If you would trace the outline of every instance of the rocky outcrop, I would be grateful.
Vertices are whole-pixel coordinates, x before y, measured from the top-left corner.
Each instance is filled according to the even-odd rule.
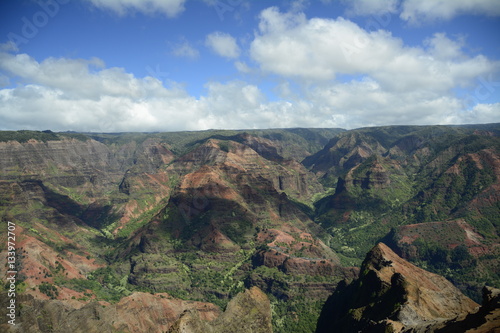
[[[245,333],[272,333],[271,314],[271,308],[269,299],[261,290],[256,287],[252,287],[251,289],[239,294],[229,302],[224,313],[220,315],[217,319],[211,322],[203,321],[200,317],[197,311],[186,311],[180,318],[170,329],[167,333],[232,333],[236,332]]]
[[[442,333],[467,332],[470,333],[496,333],[500,332],[500,289],[488,287],[483,287],[483,300],[481,308],[475,313],[470,314],[463,320],[456,319],[445,323],[442,328],[437,328],[435,332]]]
[[[172,164],[169,169],[182,174],[188,171],[195,171],[201,167],[206,166],[224,166],[228,169],[234,169],[240,172],[246,172],[251,174],[255,177],[261,177],[271,182],[275,190],[281,192],[286,192],[295,198],[306,200],[314,193],[323,191],[322,187],[315,178],[303,165],[296,161],[292,160],[286,160],[277,155],[269,156],[271,147],[269,143],[257,145],[257,143],[264,140],[247,135],[243,141],[249,145],[233,141],[226,141],[214,139],[210,139],[197,147],[192,151],[181,157]]]
[[[364,161],[374,154],[383,154],[386,150],[380,143],[371,137],[361,133],[345,133],[334,138],[319,152],[304,159],[303,164],[319,175],[325,177],[331,177],[335,178]]]
[[[92,139],[80,140],[68,138],[63,138],[56,141],[39,141],[32,139],[21,143],[16,141],[0,142],[0,187],[7,189],[10,195],[4,196],[10,217],[25,221],[34,217],[55,220],[54,216],[42,208],[20,211],[12,208],[27,203],[30,208],[34,206],[33,202],[40,201],[46,206],[57,209],[58,220],[82,221],[93,227],[99,228],[103,225],[118,221],[117,229],[121,228],[132,219],[136,218],[153,207],[169,194],[170,177],[161,170],[161,166],[169,163],[174,157],[172,152],[159,139],[147,138],[139,144],[133,141],[119,145],[108,145]]]
[[[382,243],[378,243],[368,254],[361,268],[361,272],[357,280],[349,285],[341,285],[328,301],[320,319],[317,332],[350,332],[354,331],[369,332],[385,332],[389,330],[393,332],[426,332],[431,327],[442,324],[447,321],[476,311],[478,307],[476,303],[464,295],[445,278],[419,268],[399,257],[388,247]]]
[[[284,307],[303,309],[305,302],[322,302],[333,292],[338,281],[358,276],[358,269],[341,267],[343,263],[359,264],[361,256],[393,227],[402,237],[395,249],[408,258],[412,258],[428,245],[434,234],[447,236],[436,241],[447,250],[441,270],[451,269],[455,283],[465,289],[487,276],[493,285],[498,283],[498,212],[500,168],[498,138],[485,132],[460,127],[390,127],[353,130],[334,137],[326,146],[320,130],[251,131],[247,133],[216,131],[180,133],[143,133],[68,135],[50,133],[25,140],[0,142],[0,219],[18,222],[20,237],[19,259],[23,293],[43,300],[75,322],[76,326],[55,314],[33,313],[48,320],[32,325],[46,331],[64,324],[66,329],[75,331],[148,329],[159,320],[158,295],[134,294],[138,298],[129,298],[131,291],[167,292],[191,299],[215,300],[221,307],[242,288],[256,286],[279,299],[275,310],[285,317],[276,324],[313,327],[315,313],[300,310],[284,313]],[[337,314],[347,311],[346,317],[336,319],[339,326],[402,329],[417,330],[423,322],[433,328],[449,322],[451,313],[460,321],[464,309],[450,307],[442,300],[450,296],[459,304],[467,304],[449,286],[439,279],[417,270],[379,246],[369,255],[356,282],[339,287],[336,293],[350,308],[338,308]],[[220,331],[219,326],[204,320],[199,308],[186,306],[169,316],[164,331],[175,321],[178,328],[191,327],[195,331]],[[132,307],[146,322],[134,322],[121,316],[117,303],[125,310]],[[310,205],[324,193],[319,180],[331,188],[328,196]],[[95,299],[117,302],[121,296],[125,298],[113,305],[97,306]],[[115,324],[102,319],[104,315],[117,318]],[[229,320],[220,326],[231,327]],[[79,315],[90,319],[81,322]],[[493,125],[481,128],[499,128]]]
[[[210,303],[186,301],[175,299],[166,294],[134,293],[112,305],[95,302],[90,303],[81,308],[74,308],[66,302],[54,300],[40,300],[28,295],[18,295],[17,303],[23,305],[17,308],[16,325],[14,326],[2,322],[1,326],[6,332],[39,333],[51,332],[56,333],[65,333],[69,332],[82,333],[100,333],[133,332],[140,333],[144,332],[161,333],[169,329],[185,311],[195,311],[202,320],[211,321],[219,316],[220,312],[218,307]]]

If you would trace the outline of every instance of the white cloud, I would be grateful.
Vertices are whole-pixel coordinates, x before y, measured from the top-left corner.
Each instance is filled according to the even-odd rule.
[[[186,0],[88,0],[95,6],[99,8],[111,10],[122,16],[127,14],[131,11],[138,11],[145,14],[150,14],[161,13],[169,17],[175,17],[184,11],[184,4]]]
[[[157,80],[151,77],[139,78],[118,68],[98,68],[92,64],[103,65],[98,59],[87,61],[79,59],[49,59],[39,62],[25,54],[15,55],[1,52],[0,71],[4,71],[17,80],[16,87],[12,88],[0,89],[0,129],[38,129],[89,131],[145,131],[200,130],[212,128],[255,128],[313,126],[337,126],[330,115],[316,111],[313,103],[303,100],[270,102],[262,91],[255,85],[240,81],[232,81],[225,83],[211,82],[206,85],[207,93],[198,99],[188,95],[184,90],[177,88],[166,88]]]
[[[291,12],[300,12],[306,9],[310,4],[310,0],[294,0],[289,3],[288,4]]]
[[[207,93],[197,99],[172,82],[168,89],[159,80],[149,76],[140,78],[120,68],[109,68],[99,59],[48,58],[40,62],[8,45],[0,45],[0,129],[42,129],[88,131],[144,131],[199,130],[214,128],[325,127],[352,128],[373,125],[402,124],[446,124],[492,122],[500,121],[500,103],[491,104],[491,94],[499,94],[495,75],[500,71],[500,64],[481,55],[470,57],[462,50],[466,46],[464,38],[452,38],[442,33],[437,33],[425,40],[422,45],[409,47],[400,39],[383,30],[369,31],[346,19],[309,19],[301,12],[282,13],[274,7],[261,12],[258,30],[249,45],[250,60],[237,59],[242,52],[233,36],[219,32],[208,35],[205,42],[216,54],[232,59],[237,70],[257,82],[280,98],[271,101],[257,84],[242,81],[210,82],[206,84]],[[171,50],[177,56],[196,57],[200,53],[187,41],[182,41]],[[466,97],[458,98],[455,92],[458,87]],[[477,83],[480,78],[487,80],[478,88]]]
[[[343,4],[347,6],[346,13],[348,15],[363,16],[389,14],[397,14],[402,19],[411,23],[418,23],[440,19],[449,20],[457,16],[469,14],[475,15],[494,16],[500,16],[500,2],[496,0],[342,0]],[[327,0],[321,0],[326,3],[331,2]]]
[[[444,96],[428,91],[409,91],[396,93],[383,88],[375,81],[367,77],[358,81],[354,80],[350,82],[319,87],[313,90],[307,98],[317,105],[321,105],[324,111],[341,118],[345,122],[341,125],[351,128],[364,126],[398,124],[449,124],[459,120],[456,114],[462,110],[462,102],[453,96]]]
[[[268,8],[260,14],[259,31],[250,45],[250,55],[263,72],[283,77],[293,81],[301,87],[302,98],[312,104],[317,118],[333,122],[348,128],[370,125],[397,124],[441,124],[462,123],[466,116],[472,118],[476,115],[482,122],[490,113],[468,113],[463,110],[474,108],[475,102],[464,106],[464,100],[455,96],[456,88],[472,89],[478,78],[500,72],[500,62],[490,60],[481,55],[470,57],[462,50],[466,46],[464,38],[452,39],[442,33],[437,33],[425,40],[422,46],[406,46],[403,41],[382,30],[368,31],[348,20],[340,18],[336,19],[306,18],[303,13],[282,13],[276,8]],[[291,96],[288,84],[282,82],[278,88],[281,97]],[[481,105],[482,100],[473,100]]]
[[[277,8],[268,8],[261,13],[259,27],[260,32],[251,43],[250,54],[264,72],[271,73],[306,81],[331,80],[340,75],[368,75],[387,89],[410,90],[424,89],[439,92],[446,92],[458,85],[467,85],[478,76],[500,70],[499,63],[491,61],[480,55],[469,59],[462,51],[463,40],[453,40],[442,34],[437,34],[426,41],[426,47],[406,47],[402,40],[383,30],[368,32],[351,21],[340,18],[334,19],[314,18],[307,20],[303,14],[280,13]]]
[[[215,32],[210,34],[206,37],[205,44],[213,50],[217,54],[224,57],[229,58],[238,58],[240,54],[240,49],[237,44],[235,39],[230,35],[226,33],[219,32]]]
[[[343,0],[343,2],[347,7],[347,15],[356,15],[365,16],[374,14],[375,15],[385,13],[393,13],[397,12],[399,0]]]
[[[235,65],[236,69],[240,72],[243,73],[251,73],[252,71],[252,70],[245,62],[237,61],[236,60]]]
[[[428,51],[434,58],[445,61],[449,59],[456,60],[464,57],[462,49],[465,45],[465,39],[461,38],[457,40],[452,40],[447,37],[445,33],[435,33],[432,37],[425,40],[424,43],[428,48]]]
[[[58,59],[50,58],[40,63],[25,54],[14,55],[0,52],[0,70],[9,73],[11,77],[18,78],[26,84],[19,82],[15,88],[0,90],[0,122],[4,128],[49,128],[57,130],[70,130],[91,131],[160,130],[180,128],[199,129],[198,125],[192,121],[201,114],[198,101],[179,88],[166,89],[160,81],[152,77],[138,78],[120,68],[103,68],[103,63],[98,58],[90,61],[78,59]]]
[[[136,98],[147,95],[156,95],[161,93],[162,86],[160,82],[150,77],[139,79],[119,68],[104,68],[104,64],[101,59],[94,58],[90,60],[58,58],[48,58],[40,63],[26,54],[19,54],[15,55],[0,52],[0,69],[14,76],[19,77],[29,83],[64,92],[64,96],[70,98],[85,98],[97,100],[103,96],[130,96]]]
[[[200,54],[198,50],[191,45],[188,41],[183,41],[182,43],[175,45],[172,49],[172,54],[179,57],[183,57],[191,59],[195,59],[199,58]]]
[[[449,20],[459,15],[465,14],[469,14],[491,16],[500,16],[500,2],[496,0],[455,0],[451,1],[447,0],[404,0],[401,6],[402,10],[400,17],[404,20],[416,23],[423,21],[441,19]]]
[[[462,123],[466,123],[470,124],[475,123],[495,123],[500,122],[500,103],[496,103],[492,104],[478,104],[471,109],[470,110],[466,110],[460,113],[457,120]]]

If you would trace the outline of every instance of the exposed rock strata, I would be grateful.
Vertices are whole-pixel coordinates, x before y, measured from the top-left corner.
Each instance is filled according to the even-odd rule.
[[[222,314],[218,307],[210,303],[187,301],[172,298],[167,294],[150,294],[136,292],[112,305],[107,305],[96,302],[91,303],[79,309],[74,308],[66,302],[54,300],[39,300],[27,295],[20,295],[17,300],[22,306],[18,306],[16,326],[6,324],[3,317],[0,326],[5,332],[40,333],[50,332],[57,333],[113,333],[120,332],[141,333],[145,332],[154,333],[170,332],[217,333],[251,332],[256,333],[272,333],[270,302],[266,295],[258,288],[254,287],[239,294],[230,301],[225,311]]]
[[[8,332],[37,333],[51,332],[56,333],[65,333],[69,332],[82,333],[111,333],[122,332],[141,333],[145,332],[158,333],[164,332],[169,329],[185,310],[195,310],[203,320],[211,321],[220,315],[220,311],[218,307],[210,303],[186,301],[171,298],[168,294],[160,294],[134,293],[112,305],[103,305],[97,302],[92,302],[81,308],[77,309],[65,302],[54,300],[39,300],[27,295],[19,295],[18,302],[23,305],[18,308],[17,319],[15,327],[4,323],[4,328],[9,328]]]
[[[392,250],[383,243],[379,243],[368,254],[362,266],[359,278],[349,285],[340,286],[327,303],[318,327],[318,332],[351,332],[355,331],[370,332],[384,332],[388,329],[392,332],[426,332],[428,327],[435,327],[451,319],[465,316],[470,313],[477,311],[478,304],[465,296],[455,287],[443,277],[426,271],[415,266],[396,255]]]
[[[203,321],[196,311],[186,311],[180,318],[170,329],[167,333],[232,333],[236,332],[243,333],[272,333],[271,314],[271,307],[268,297],[259,289],[254,287],[239,294],[229,302],[225,312],[212,322]]]

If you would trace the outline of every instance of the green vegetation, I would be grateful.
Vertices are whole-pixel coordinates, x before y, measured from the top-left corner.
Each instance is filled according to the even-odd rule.
[[[271,302],[273,326],[273,332],[278,333],[307,333],[315,331],[320,312],[323,306],[324,302],[320,301],[311,301],[305,296],[301,296],[289,301],[284,301],[271,297]]]
[[[359,266],[366,253],[379,241],[393,241],[388,232],[410,224],[427,223],[423,227],[407,231],[408,236],[417,238],[408,248],[401,246],[403,253],[414,253],[414,264],[447,277],[474,298],[482,284],[500,286],[497,251],[472,255],[462,229],[452,224],[428,222],[462,219],[471,225],[479,236],[481,246],[495,248],[499,242],[500,226],[500,203],[491,186],[498,183],[497,162],[500,150],[500,139],[489,134],[500,133],[499,125],[477,126],[392,126],[345,131],[336,129],[289,129],[155,133],[91,133],[85,134],[24,131],[0,133],[0,140],[26,142],[31,139],[44,142],[69,138],[84,140],[94,139],[107,145],[116,165],[112,167],[102,161],[72,166],[51,161],[32,172],[29,166],[15,166],[5,172],[0,193],[0,218],[18,221],[25,235],[34,237],[61,254],[46,276],[54,278],[54,284],[43,283],[37,288],[50,298],[57,298],[59,287],[66,287],[82,293],[82,300],[98,299],[114,303],[134,291],[167,292],[176,298],[212,302],[224,308],[233,296],[251,286],[260,286],[271,297],[274,332],[313,332],[326,295],[307,296],[306,287],[316,285],[328,290],[341,278],[303,273],[285,273],[285,267],[265,267],[258,256],[258,251],[272,250],[262,232],[273,228],[283,231],[295,239],[274,242],[284,254],[300,257],[315,256],[312,248],[297,244],[311,241],[300,233],[309,232],[316,242],[320,238],[337,253],[343,266]],[[220,150],[234,153],[240,144],[245,144],[261,155],[234,167],[236,157],[225,164],[208,160],[204,177],[184,177],[198,169],[182,159],[183,155],[194,150],[211,138],[217,140]],[[107,264],[81,279],[68,279],[63,260],[68,260],[69,252]],[[165,163],[153,153],[141,151],[146,140],[158,142],[174,154],[172,162]],[[317,174],[303,174],[286,159],[301,160],[307,156],[304,164]],[[282,189],[280,185],[294,182],[308,190],[309,194],[301,196],[298,190]],[[209,186],[218,186],[221,181],[226,193],[206,192]]]
[[[94,295],[97,300],[109,301],[108,302],[113,303],[118,302],[122,297],[127,296],[137,288],[127,283],[128,275],[120,276],[114,271],[112,267],[108,266],[109,267],[100,268],[88,275],[86,279],[70,279],[68,280],[60,278],[56,279],[57,284],[79,292],[84,293],[86,299],[92,298]]]
[[[48,296],[52,299],[56,299],[59,295],[59,293],[57,287],[51,284],[46,282],[42,282],[38,287],[39,291]]]
[[[65,132],[55,133],[49,130],[43,131],[39,131],[21,130],[19,131],[0,131],[0,142],[15,141],[22,143],[26,142],[30,140],[34,140],[43,142],[52,141],[59,141],[66,138],[73,138],[82,141],[88,140],[88,137],[82,134],[78,133]]]

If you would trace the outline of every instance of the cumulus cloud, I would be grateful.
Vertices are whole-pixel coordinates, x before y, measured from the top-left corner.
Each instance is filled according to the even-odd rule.
[[[461,50],[464,41],[453,40],[442,34],[437,34],[427,41],[427,48],[405,46],[402,40],[383,30],[367,31],[350,21],[342,18],[334,19],[315,18],[307,20],[303,14],[280,13],[277,8],[268,8],[261,13],[259,26],[260,32],[251,43],[250,52],[251,56],[260,66],[263,71],[289,77],[310,80],[333,80],[339,75],[352,75],[367,74],[385,86],[400,89],[435,89],[439,91],[445,91],[459,84],[464,84],[478,76],[498,70],[498,65],[482,56],[468,58]]]
[[[245,62],[237,61],[236,60],[235,65],[236,69],[240,72],[243,73],[251,73],[252,71],[252,70]]]
[[[215,32],[210,34],[206,37],[205,44],[213,50],[217,54],[224,57],[229,58],[238,58],[240,54],[240,49],[237,44],[235,39],[230,35],[226,33],[220,32]]]
[[[475,104],[464,106],[464,101],[455,96],[454,90],[458,88],[472,89],[478,79],[500,71],[500,63],[479,55],[470,58],[464,51],[465,41],[462,37],[452,38],[443,33],[437,33],[425,40],[422,46],[408,46],[400,39],[383,30],[369,31],[346,19],[327,19],[317,18],[307,19],[303,13],[282,13],[276,8],[268,8],[260,14],[259,31],[250,45],[250,55],[263,72],[290,79],[303,87],[304,98],[315,106],[315,111],[323,114],[323,120],[329,114],[334,121],[347,127],[388,124],[435,124],[460,123],[464,116],[463,110],[473,108]],[[481,112],[486,115],[484,107]]]
[[[459,118],[455,115],[463,109],[460,100],[452,96],[444,96],[430,92],[422,91],[409,91],[396,93],[386,90],[370,77],[341,84],[334,84],[317,88],[310,93],[309,99],[322,107],[333,115],[340,116],[347,127],[356,127],[389,124],[448,124],[455,123]]]
[[[152,77],[138,78],[120,68],[104,68],[103,62],[98,59],[85,60],[79,59],[51,58],[38,62],[25,54],[0,53],[0,70],[20,80],[16,87],[0,90],[0,122],[5,128],[49,128],[59,130],[99,131],[150,130],[185,128],[198,129],[197,125],[192,122],[193,116],[199,113],[197,100],[175,86],[170,89],[165,88],[160,81]]]
[[[401,6],[402,10],[400,17],[404,20],[415,23],[429,20],[444,19],[448,20],[459,15],[466,14],[493,16],[500,16],[500,2],[495,0],[455,0],[451,1],[447,0],[404,0]]]
[[[0,129],[40,129],[90,131],[151,131],[287,127],[336,127],[353,128],[372,125],[403,124],[444,124],[500,122],[500,103],[491,103],[490,94],[498,94],[500,87],[496,74],[500,72],[500,64],[481,55],[472,57],[463,52],[467,40],[459,37],[452,38],[440,32],[430,36],[420,45],[408,46],[400,39],[383,30],[369,31],[346,19],[307,18],[301,11],[282,13],[276,8],[268,8],[260,14],[258,29],[249,44],[250,59],[238,59],[242,52],[233,36],[219,32],[209,34],[204,42],[217,54],[234,60],[234,68],[256,82],[234,81],[206,83],[206,94],[198,98],[191,96],[173,81],[167,86],[153,76],[137,77],[121,68],[109,68],[99,58],[85,59],[51,58],[39,61],[6,44],[0,46]],[[194,58],[199,53],[186,41],[172,47],[172,54]],[[262,89],[272,91],[279,97],[270,99]],[[273,78],[259,88],[266,76]],[[456,95],[457,88],[463,97]]]
[[[346,15],[363,16],[388,14],[397,14],[400,18],[413,24],[441,19],[449,20],[457,16],[469,14],[473,15],[496,16],[500,16],[500,3],[496,0],[376,0],[343,0],[342,2],[347,6]],[[322,0],[323,2],[328,3],[328,0]]]
[[[379,0],[375,1],[371,0],[343,0],[343,2],[347,7],[347,15],[356,15],[365,16],[374,14],[389,13],[393,13],[397,12],[398,8],[398,0]]]
[[[500,122],[500,103],[494,103],[492,104],[479,104],[475,105],[472,109],[462,111],[457,117],[456,121],[458,121],[462,123],[466,123],[470,124],[475,123],[481,123]]]
[[[162,13],[168,17],[175,17],[184,11],[184,4],[186,0],[88,0],[97,8],[110,10],[122,16],[127,14],[131,11],[137,11],[146,14]]]
[[[9,77],[16,78],[16,86],[0,90],[0,129],[43,129],[105,132],[120,131],[145,131],[200,130],[212,128],[240,129],[249,128],[289,127],[303,126],[312,127],[337,125],[329,114],[317,112],[313,103],[304,100],[290,101],[269,101],[258,86],[243,81],[211,82],[206,84],[207,93],[199,98],[192,97],[184,90],[173,84],[171,88],[164,87],[160,81],[151,77],[138,78],[120,68],[106,68],[100,59],[85,60],[79,59],[49,59],[39,62],[25,54],[0,53],[0,71],[8,73]]]
[[[185,91],[174,84],[172,88],[165,88],[160,81],[152,77],[138,78],[120,68],[108,68],[98,59],[85,60],[81,59],[50,58],[39,62],[25,54],[15,54],[0,52],[0,72],[4,72],[17,80],[16,87],[0,89],[0,129],[40,129],[87,131],[144,131],[199,130],[211,128],[257,128],[294,126],[303,119],[305,124],[315,124],[301,108],[286,102],[270,103],[258,86],[239,81],[231,81],[226,83],[212,82],[206,84],[207,94],[198,99],[191,96]]]

